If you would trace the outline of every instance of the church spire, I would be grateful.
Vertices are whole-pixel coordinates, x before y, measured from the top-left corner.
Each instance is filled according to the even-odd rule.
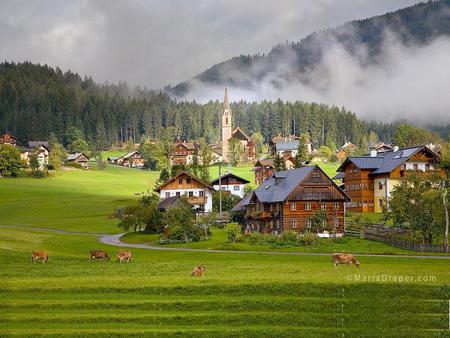
[[[224,101],[223,105],[223,109],[226,110],[230,110],[230,108],[228,98],[227,87],[225,87]]]

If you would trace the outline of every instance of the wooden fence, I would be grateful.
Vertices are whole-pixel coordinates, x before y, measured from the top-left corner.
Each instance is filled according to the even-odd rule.
[[[437,244],[427,244],[412,242],[414,241],[403,240],[399,238],[398,239],[399,235],[405,235],[412,234],[412,231],[398,228],[393,228],[382,225],[375,225],[370,227],[366,227],[365,229],[360,231],[354,230],[349,230],[344,233],[348,236],[363,238],[375,241],[386,243],[394,247],[413,251],[422,252],[434,252],[441,253],[445,252],[445,246]]]

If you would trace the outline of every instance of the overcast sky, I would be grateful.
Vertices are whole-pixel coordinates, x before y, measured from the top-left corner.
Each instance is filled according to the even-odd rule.
[[[272,0],[206,0],[190,1],[174,0],[86,1],[67,1],[12,0],[0,2],[0,50],[1,60],[12,61],[22,61],[26,60],[58,66],[63,70],[70,69],[83,75],[91,75],[98,82],[126,80],[130,85],[139,85],[151,88],[159,88],[167,84],[175,84],[189,78],[215,64],[236,55],[268,52],[273,45],[287,40],[298,41],[313,31],[326,27],[332,27],[351,20],[369,17],[402,8],[418,2],[414,0]]]

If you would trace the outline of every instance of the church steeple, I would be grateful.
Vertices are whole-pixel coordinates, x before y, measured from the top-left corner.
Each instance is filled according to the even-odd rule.
[[[232,114],[229,103],[228,98],[227,87],[225,87],[225,92],[224,97],[222,117],[222,147],[223,157],[225,161],[228,161],[228,142],[231,137],[232,137]]]
[[[228,98],[227,87],[225,87],[224,101],[223,106],[224,111],[227,110],[231,111],[230,110],[230,108]]]

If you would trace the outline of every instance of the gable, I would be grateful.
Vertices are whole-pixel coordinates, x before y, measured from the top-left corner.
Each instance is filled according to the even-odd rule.
[[[164,184],[158,189],[154,190],[158,192],[162,190],[178,190],[199,189],[205,189],[214,190],[212,187],[204,183],[190,175],[184,172],[174,177]]]

